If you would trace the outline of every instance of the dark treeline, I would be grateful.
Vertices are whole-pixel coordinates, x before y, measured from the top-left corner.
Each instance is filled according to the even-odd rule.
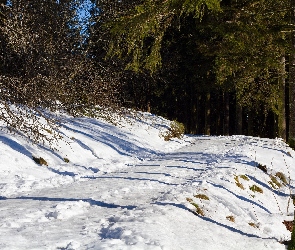
[[[280,137],[292,143],[295,133],[295,32],[293,28],[295,24],[295,1],[289,0],[277,1],[235,0],[189,0],[124,0],[120,1],[102,0],[89,0],[31,1],[13,0],[1,2],[0,16],[1,36],[1,81],[7,85],[17,82],[17,87],[13,86],[12,90],[22,93],[22,100],[14,100],[10,91],[1,87],[2,103],[19,103],[34,107],[39,106],[49,107],[58,99],[65,109],[75,113],[86,107],[97,105],[104,107],[128,107],[150,112],[184,123],[187,133],[214,135],[226,135],[241,134],[265,137]],[[34,87],[42,90],[41,95],[49,98],[34,98],[29,102],[23,102],[29,98],[21,89],[29,83]],[[77,18],[77,10],[87,2],[90,17],[83,26]],[[48,89],[55,89],[54,94],[48,94]]]
[[[294,98],[293,90],[292,61],[294,43],[292,26],[294,10],[291,1],[256,1],[252,0],[238,1],[218,1],[210,0],[200,3],[200,1],[124,1],[113,4],[111,8],[107,1],[100,1],[100,9],[118,14],[104,20],[108,25],[103,26],[110,37],[106,47],[109,54],[120,58],[122,68],[132,70],[136,73],[125,71],[124,76],[126,82],[124,92],[125,104],[183,122],[188,133],[215,135],[241,134],[268,137],[281,137],[288,140],[294,137],[292,122],[294,114],[292,110]]]

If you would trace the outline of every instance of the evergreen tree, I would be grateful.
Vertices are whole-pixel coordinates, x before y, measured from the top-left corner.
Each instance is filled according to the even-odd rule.
[[[287,1],[263,1],[222,1],[220,6],[213,1],[202,4],[197,1],[145,1],[131,12],[125,14],[111,23],[111,30],[115,38],[109,50],[111,55],[118,55],[130,60],[129,67],[136,71],[147,69],[154,73],[163,63],[165,69],[160,72],[174,75],[168,79],[167,90],[170,89],[171,101],[166,97],[171,107],[178,106],[180,114],[176,115],[188,124],[192,122],[187,118],[192,116],[192,110],[196,110],[196,102],[192,101],[199,92],[204,93],[203,99],[207,104],[200,109],[206,109],[203,124],[206,128],[211,122],[216,128],[222,125],[224,134],[228,134],[229,129],[230,109],[236,110],[237,116],[230,118],[236,122],[241,133],[241,119],[243,115],[246,120],[243,124],[248,126],[248,134],[253,135],[255,126],[256,135],[270,134],[274,131],[263,131],[267,122],[275,124],[274,114],[279,117],[280,127],[284,126],[284,100],[282,83],[283,75],[281,59],[286,47],[286,40],[281,31],[286,23],[286,12]],[[219,118],[210,122],[210,107]],[[180,105],[175,103],[178,98],[187,103],[180,112]],[[176,91],[170,88],[179,80],[179,89]],[[236,105],[232,108],[232,96],[231,92],[235,94]],[[218,90],[218,85],[208,83],[219,83],[222,89]],[[207,72],[207,76],[201,74],[203,69]],[[174,59],[175,51],[181,51]],[[181,70],[175,74],[175,67]],[[222,108],[222,112],[216,109],[217,106]],[[185,54],[190,54],[185,60]],[[187,37],[184,44],[183,37]],[[198,60],[197,66],[193,63]],[[161,74],[162,79],[166,77]],[[188,87],[189,91],[184,90]],[[175,105],[171,105],[174,101]]]
[[[162,43],[165,33],[169,28],[171,26],[177,28],[179,23],[179,18],[191,15],[198,19],[202,18],[206,11],[220,11],[219,1],[215,0],[208,0],[204,1],[198,0],[177,0],[157,1],[147,0],[142,3],[144,4],[137,5],[135,9],[110,23],[112,33],[115,37],[111,44],[109,52],[111,55],[128,56],[132,59],[129,67],[138,72],[141,68],[145,68],[153,72],[161,65],[161,51]]]
[[[288,13],[286,9],[287,4],[286,1],[260,1],[258,2],[253,1],[235,2],[223,7],[229,11],[225,11],[224,19],[218,27],[223,34],[216,60],[217,76],[220,83],[230,83],[235,90],[238,102],[250,111],[251,115],[261,116],[263,127],[266,127],[266,122],[271,110],[279,117],[280,128],[284,127],[285,119],[284,105],[285,105],[284,94],[285,89],[280,86],[285,83],[282,80],[285,76],[282,64],[282,58],[287,44],[282,32],[281,32],[286,23],[286,17]],[[280,129],[280,136],[286,137],[284,129]],[[249,119],[249,127],[251,123]]]

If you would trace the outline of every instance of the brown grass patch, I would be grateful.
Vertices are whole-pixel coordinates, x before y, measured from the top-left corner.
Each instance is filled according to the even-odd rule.
[[[232,222],[235,222],[235,217],[231,215],[229,216],[227,216],[226,219]]]

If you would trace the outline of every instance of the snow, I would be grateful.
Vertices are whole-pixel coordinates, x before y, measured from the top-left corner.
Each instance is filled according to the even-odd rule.
[[[226,250],[247,249],[287,249],[281,242],[289,240],[291,235],[282,222],[294,220],[294,208],[290,198],[290,193],[295,194],[295,169],[294,152],[280,139],[270,139],[241,136],[193,136],[187,135],[180,139],[165,141],[161,135],[168,129],[170,122],[162,118],[146,113],[142,113],[138,116],[119,119],[112,123],[102,119],[86,118],[75,118],[62,114],[63,121],[60,131],[63,138],[53,145],[36,146],[16,135],[7,134],[3,128],[0,132],[0,249],[119,249],[156,249],[169,250],[222,249]],[[275,178],[283,185],[276,189],[269,183],[274,175],[281,171],[291,183],[284,186],[280,178]],[[44,158],[49,165],[37,165],[31,156]],[[255,192],[249,189],[254,185],[260,187],[263,193]],[[198,214],[194,204],[202,210],[203,215]],[[266,166],[267,172],[262,171],[259,166]],[[198,195],[206,195],[207,199],[200,199]]]

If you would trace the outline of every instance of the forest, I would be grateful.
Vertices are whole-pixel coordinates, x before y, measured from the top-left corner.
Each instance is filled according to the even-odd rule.
[[[76,116],[85,114],[95,107],[112,111],[129,108],[153,113],[185,124],[186,133],[210,135],[229,135],[240,134],[270,138],[281,137],[291,145],[295,144],[295,1],[253,0],[124,0],[117,1],[104,0],[0,0],[0,118],[10,130],[19,132],[37,141],[43,136],[36,124],[36,117],[41,116],[54,125],[56,121],[52,113],[43,110],[57,111],[64,110]]]

